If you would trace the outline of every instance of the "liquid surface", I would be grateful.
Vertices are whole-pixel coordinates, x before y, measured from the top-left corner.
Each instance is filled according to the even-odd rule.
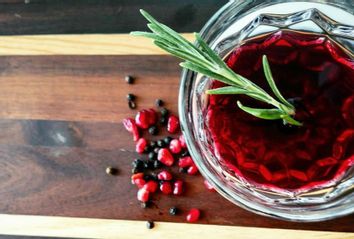
[[[296,118],[305,124],[300,128],[284,126],[281,121],[274,121],[258,119],[240,110],[235,101],[240,100],[244,105],[254,107],[270,107],[245,96],[225,95],[210,95],[206,122],[213,140],[215,153],[219,160],[237,175],[262,186],[292,190],[299,189],[307,189],[327,184],[341,177],[346,170],[354,163],[354,61],[335,43],[323,36],[280,31],[273,34],[251,40],[234,50],[225,60],[234,71],[258,84],[269,93],[271,92],[264,76],[261,60],[263,54],[267,55],[273,75],[277,85],[284,97],[290,100],[296,107]],[[215,80],[211,87],[216,88],[224,85]]]

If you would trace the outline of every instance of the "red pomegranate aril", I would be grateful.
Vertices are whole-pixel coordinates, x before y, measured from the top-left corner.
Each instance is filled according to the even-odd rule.
[[[125,118],[127,119],[123,119],[123,124],[126,130],[132,134],[133,136],[133,140],[136,141],[138,140],[140,136],[139,135],[139,130],[134,119],[130,118]]]
[[[199,209],[194,208],[192,209],[188,212],[188,213],[186,217],[187,222],[194,222],[198,221],[200,216],[200,212]]]
[[[136,152],[139,152],[137,153],[142,154],[144,152],[145,148],[147,145],[147,140],[145,138],[141,138],[137,141],[136,146]]]
[[[135,121],[137,125],[138,126],[143,129],[147,129],[149,126],[149,116],[152,114],[150,113],[146,110],[142,110],[138,112],[135,118]]]
[[[185,156],[187,157],[183,157],[179,159],[178,166],[182,168],[185,168],[190,166],[194,164],[194,163],[191,157],[189,156]]]
[[[138,190],[137,195],[137,199],[142,202],[147,202],[149,199],[149,193],[150,195],[149,191],[145,190],[147,189],[142,188]]]
[[[155,181],[151,181],[153,180],[149,181],[142,187],[146,190],[151,193],[157,192],[156,191],[158,188],[158,183]]]
[[[177,180],[174,182],[173,193],[175,195],[181,195],[183,192],[183,181],[181,180]]]
[[[271,181],[272,179],[272,174],[264,165],[260,165],[258,171],[259,169],[260,174],[268,181]]]
[[[139,178],[142,179],[143,179],[144,175],[144,173],[135,173],[137,174],[133,174],[131,177],[131,183],[134,184],[135,184],[134,181]]]
[[[179,121],[178,117],[177,117],[173,115],[172,115],[170,116],[169,116],[167,124],[167,130],[169,133],[173,133],[177,132],[177,131],[179,128]]]
[[[204,185],[207,190],[213,192],[215,192],[215,190],[213,186],[205,179],[204,181]]]
[[[143,178],[138,178],[133,180],[133,184],[137,186],[139,189],[145,187],[143,186],[147,183],[146,182]]]
[[[172,193],[172,187],[170,182],[166,181],[165,181],[161,183],[160,186],[160,190],[162,193],[167,195]]]
[[[289,170],[289,173],[292,177],[301,181],[307,181],[308,179],[307,175],[305,173],[298,170]]]
[[[190,175],[194,175],[198,173],[199,171],[196,165],[193,163],[193,165],[192,165],[188,168],[187,173]]]
[[[159,172],[157,176],[159,180],[163,180],[168,181],[173,179],[171,178],[173,178],[171,173],[165,170],[161,171],[160,174]]]
[[[165,165],[168,166],[172,166],[174,162],[174,159],[172,155],[168,149],[164,148],[163,148],[158,151],[158,161],[159,161]]]
[[[148,117],[147,121],[149,126],[154,125],[156,124],[157,120],[157,114],[155,110],[151,108],[146,110],[148,113]]]
[[[181,145],[180,141],[178,139],[174,139],[172,140],[171,141],[169,147],[170,151],[174,154],[176,154],[180,153],[182,148]]]
[[[185,140],[184,135],[180,135],[179,138],[180,143],[182,148],[187,148],[187,146]]]

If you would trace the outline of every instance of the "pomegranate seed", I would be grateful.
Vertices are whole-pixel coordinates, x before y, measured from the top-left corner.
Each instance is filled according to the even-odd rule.
[[[307,181],[308,179],[307,175],[304,173],[298,170],[289,170],[289,173],[292,177],[297,179],[301,181]]]
[[[146,145],[147,147],[147,143],[146,139],[142,138],[141,138],[137,141],[136,146],[136,152],[138,152],[140,154],[144,152]]]
[[[165,181],[161,183],[160,187],[160,191],[164,194],[171,194],[172,192],[172,187],[170,183],[171,182]]]
[[[142,110],[138,112],[135,118],[136,125],[143,129],[147,129],[149,126],[149,117],[151,113],[150,113],[146,110]]]
[[[168,132],[173,133],[177,132],[177,131],[179,128],[179,121],[178,117],[177,117],[173,115],[171,115],[171,117],[170,115],[168,119],[167,128]]]
[[[215,192],[215,190],[213,186],[205,179],[204,181],[204,185],[207,190],[213,192]]]
[[[178,166],[181,168],[185,168],[190,166],[194,164],[194,163],[191,157],[189,156],[185,156],[187,157],[183,157],[179,159]]]
[[[178,139],[175,139],[171,140],[169,147],[170,151],[175,154],[176,154],[180,153],[182,148],[179,140]]]
[[[186,217],[187,222],[195,222],[199,219],[200,215],[200,211],[198,209],[194,208],[192,209],[188,212],[188,213]]]
[[[193,165],[192,165],[188,168],[187,173],[190,175],[194,175],[198,173],[199,172],[197,167],[193,162]]]
[[[165,170],[164,170],[160,172],[157,176],[159,180],[163,180],[168,181],[173,179],[171,178],[173,178],[171,173]]]
[[[181,195],[183,192],[183,182],[182,180],[178,180],[174,182],[173,194],[176,195]]]
[[[270,171],[263,165],[260,165],[259,167],[259,171],[264,178],[268,181],[271,181],[272,179],[272,175]]]
[[[133,140],[136,141],[139,139],[139,130],[134,119],[130,118],[125,118],[127,119],[123,119],[123,124],[125,128],[128,132],[132,133],[133,137]]]
[[[156,192],[156,191],[158,187],[158,183],[155,181],[148,181],[144,186],[143,188],[149,192],[152,193]]]
[[[144,173],[135,173],[137,174],[133,174],[131,177],[131,183],[134,184],[134,180],[139,178],[142,179],[143,179],[144,175]]]
[[[158,151],[158,161],[159,161],[167,166],[172,166],[174,162],[174,159],[169,150],[165,148],[163,148]]]
[[[155,110],[151,108],[146,110],[148,113],[148,117],[147,121],[149,126],[154,125],[156,124],[157,120],[157,115]]]
[[[182,148],[187,148],[187,146],[185,140],[184,135],[180,135],[179,138],[180,143]]]
[[[133,184],[137,186],[139,189],[145,187],[143,186],[147,183],[146,182],[143,178],[138,178],[133,180]]]
[[[145,190],[147,189],[142,188],[138,190],[137,195],[137,199],[142,202],[147,202],[149,199],[149,191]]]

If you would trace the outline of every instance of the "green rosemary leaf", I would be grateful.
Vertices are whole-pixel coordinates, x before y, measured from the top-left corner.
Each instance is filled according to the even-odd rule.
[[[192,71],[198,72],[206,76],[210,77],[214,79],[218,79],[218,81],[222,82],[229,85],[235,85],[235,83],[226,78],[225,77],[214,72],[204,68],[198,65],[194,64],[190,62],[183,62],[179,64],[182,67],[188,69]]]
[[[300,122],[292,118],[291,116],[287,115],[281,115],[281,117],[285,122],[290,124],[293,125],[297,126],[301,126],[304,125]]]
[[[245,106],[244,107],[240,101],[237,101],[237,104],[239,108],[248,113],[259,118],[270,120],[274,120],[281,119],[283,118],[281,116],[285,113],[277,109],[265,109],[253,108]]]
[[[248,91],[237,87],[231,86],[225,86],[227,87],[222,87],[214,89],[207,90],[206,93],[209,94],[245,94],[249,93]]]
[[[266,80],[267,78],[268,83],[276,97],[283,103],[289,107],[293,107],[282,95],[276,85],[272,75],[268,60],[266,55],[263,55],[262,61],[263,65],[263,69],[265,74]]]
[[[216,53],[212,50],[211,49],[207,44],[200,36],[198,33],[195,33],[196,40],[200,47],[206,54],[208,58],[209,58],[217,64],[221,66],[224,66],[225,64]]]

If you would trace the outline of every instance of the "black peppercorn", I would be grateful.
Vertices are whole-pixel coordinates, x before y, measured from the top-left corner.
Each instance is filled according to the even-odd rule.
[[[130,109],[135,109],[136,107],[136,103],[133,101],[128,101],[128,105]]]
[[[164,117],[168,116],[169,112],[166,108],[161,108],[161,110],[160,111],[162,116]]]
[[[118,171],[116,168],[111,167],[107,167],[106,169],[106,173],[110,175],[116,175]]]
[[[163,140],[167,146],[168,145],[169,145],[172,140],[172,139],[173,138],[168,136],[164,138]]]
[[[157,146],[161,148],[163,148],[165,146],[165,142],[162,140],[158,140],[157,142]]]
[[[157,158],[157,154],[155,152],[151,152],[148,154],[148,158],[151,160],[156,160]]]
[[[154,222],[152,221],[147,221],[146,226],[148,229],[152,229],[154,226]]]
[[[154,169],[158,169],[162,167],[162,163],[160,161],[156,160],[154,162]]]
[[[164,102],[160,99],[156,99],[155,101],[155,105],[158,107],[162,107],[164,104]]]
[[[179,210],[177,210],[179,209],[175,207],[171,207],[169,210],[170,215],[174,215],[173,216],[177,215]]]
[[[128,93],[126,97],[128,101],[134,101],[136,98],[137,97],[133,94],[129,93],[129,95]]]
[[[125,79],[126,83],[131,84],[135,83],[134,82],[134,78],[132,76],[128,75],[124,77],[126,78]]]
[[[158,133],[158,128],[155,126],[151,126],[148,130],[148,132],[152,135],[157,135]]]

